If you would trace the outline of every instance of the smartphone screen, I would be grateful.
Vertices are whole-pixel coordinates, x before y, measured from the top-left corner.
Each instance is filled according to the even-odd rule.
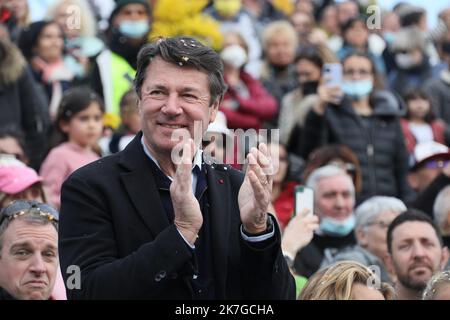
[[[325,85],[330,87],[335,86],[340,86],[342,82],[342,65],[339,63],[327,63],[323,65],[323,73],[322,71],[324,82],[325,80]]]
[[[305,186],[296,186],[295,191],[295,206],[294,215],[297,215],[301,213],[305,208],[309,210],[308,215],[310,215],[314,214],[314,193],[313,189],[310,188]]]

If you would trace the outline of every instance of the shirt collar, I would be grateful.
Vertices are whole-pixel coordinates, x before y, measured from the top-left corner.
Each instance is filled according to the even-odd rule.
[[[202,154],[203,150],[199,149],[198,149],[195,155],[193,162],[192,170],[196,169],[194,168],[197,167],[201,172],[202,168]],[[158,162],[152,155],[150,151],[147,147],[144,141],[144,136],[142,136],[141,141],[141,143],[143,147],[144,152],[157,166],[161,172],[162,172],[161,168]],[[172,180],[172,179],[170,176],[169,178]]]

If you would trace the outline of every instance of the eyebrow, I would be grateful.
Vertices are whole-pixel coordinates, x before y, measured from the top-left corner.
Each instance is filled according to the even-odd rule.
[[[168,91],[167,90],[167,88],[165,85],[159,84],[155,84],[153,85],[149,85],[145,87],[145,92],[149,93],[148,92],[155,89]],[[178,91],[183,93],[188,92],[194,92],[200,94],[200,89],[193,87],[189,87],[183,87]]]
[[[28,242],[23,242],[14,244],[10,249],[10,252],[16,249],[22,248],[31,249],[33,247],[31,243],[27,241]],[[49,249],[54,250],[58,250],[58,248],[56,246],[49,244],[47,245],[46,245],[44,249],[47,250]]]

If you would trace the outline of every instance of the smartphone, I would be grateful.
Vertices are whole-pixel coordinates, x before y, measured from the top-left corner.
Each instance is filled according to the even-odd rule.
[[[302,185],[295,187],[295,199],[294,216],[300,214],[305,208],[309,210],[308,215],[313,215],[314,213],[314,193],[313,189]]]
[[[325,85],[330,87],[335,86],[340,86],[342,82],[342,74],[343,76],[342,65],[339,63],[327,63],[323,65],[322,74],[324,81]]]

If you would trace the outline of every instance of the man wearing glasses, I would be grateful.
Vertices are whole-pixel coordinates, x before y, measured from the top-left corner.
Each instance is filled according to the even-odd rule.
[[[0,300],[11,300],[15,299],[26,300],[46,300],[50,298],[55,282],[59,265],[58,252],[58,212],[50,206],[31,200],[18,200],[5,207],[0,213]]]

